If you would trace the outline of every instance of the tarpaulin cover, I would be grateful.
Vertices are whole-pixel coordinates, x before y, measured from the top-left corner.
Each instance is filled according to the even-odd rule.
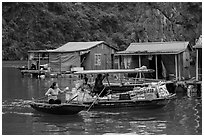
[[[75,53],[50,53],[49,58],[50,56],[49,64],[50,62],[50,66],[52,70],[53,71],[59,71],[57,72],[64,71],[70,71],[71,69],[71,67],[80,67],[80,56],[78,52],[73,52]]]

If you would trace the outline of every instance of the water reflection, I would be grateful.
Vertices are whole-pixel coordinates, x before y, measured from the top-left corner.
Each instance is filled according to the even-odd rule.
[[[201,101],[196,99],[196,104],[193,108],[194,112],[195,111],[194,115],[195,119],[195,124],[196,122],[195,127],[195,133],[198,134],[202,132],[202,111],[199,110],[202,110],[202,106]]]
[[[32,97],[37,98],[44,96],[45,93],[53,82],[57,81],[59,83],[59,87],[62,89],[68,86],[71,88],[74,86],[74,82],[73,84],[74,79],[66,78],[53,78],[39,79],[27,77],[22,78],[19,70],[15,68],[3,68],[3,76],[2,84],[3,96],[3,100],[10,99],[31,99]]]
[[[169,135],[188,134],[202,134],[202,100],[195,98],[181,97],[171,101],[166,107],[159,109],[151,109],[145,110],[129,108],[119,109],[106,109],[94,111],[93,110],[88,112],[84,111],[80,112],[78,115],[68,116],[63,116],[51,115],[34,111],[28,104],[28,103],[32,97],[36,98],[44,96],[44,94],[52,83],[52,82],[57,81],[62,89],[66,87],[66,86],[73,87],[74,83],[74,79],[66,78],[52,78],[38,79],[25,77],[21,79],[21,74],[17,69],[11,68],[3,68],[2,93],[2,133],[5,134],[43,134],[49,135],[50,134],[75,134],[79,135],[88,134],[137,134],[141,135],[154,134],[165,134]]]
[[[109,133],[123,133],[142,134],[164,134],[164,129],[166,128],[166,124],[165,117],[161,117],[165,111],[164,109],[160,109],[154,110],[154,114],[151,110],[136,110],[132,108],[130,109],[121,109],[119,112],[117,109],[98,111],[83,112],[82,115],[84,119],[86,130],[86,132],[91,134],[96,133],[100,134]]]
[[[31,118],[33,119],[32,128],[33,132],[40,134],[81,134],[84,132],[83,129],[84,125],[82,124],[84,123],[82,118],[80,115],[60,116],[53,115],[49,114],[40,113],[40,116],[39,113],[40,112],[35,112],[36,114]],[[38,115],[36,115],[37,113]]]
[[[200,113],[196,112],[198,111],[197,108],[199,108],[199,110],[201,110],[201,100],[198,100],[194,98],[192,103],[192,99],[193,98],[189,98],[185,97],[184,98],[175,100],[173,103],[172,101],[169,107],[171,111],[169,111],[168,127],[166,127],[170,130],[167,130],[167,134],[185,134],[187,135],[193,133],[197,134],[199,129],[201,132],[201,127],[200,125],[198,129],[197,126],[201,121],[203,121],[199,118],[201,117],[201,111],[199,111]],[[191,103],[189,103],[190,101]],[[199,120],[200,122],[198,122]]]
[[[110,109],[112,110],[106,109],[95,111],[88,111],[90,112],[82,111],[78,115],[64,116],[51,115],[39,112],[32,109],[25,103],[28,101],[22,99],[18,100],[10,101],[3,101],[3,129],[8,133],[8,129],[5,128],[9,125],[14,128],[19,127],[19,122],[21,128],[24,124],[30,129],[25,132],[23,128],[17,131],[22,131],[21,134],[74,134],[111,134],[109,133],[128,134],[160,134],[201,134],[202,129],[201,120],[201,102],[198,100],[189,104],[190,99],[187,98],[183,100],[176,100],[172,101],[169,105],[161,109],[145,110],[139,110],[131,108],[127,109]],[[14,131],[16,130],[11,131],[9,130],[10,133],[15,132],[16,135],[18,133]],[[14,119],[17,117],[19,119]],[[9,124],[14,123],[11,125]],[[186,104],[186,106],[183,105]]]

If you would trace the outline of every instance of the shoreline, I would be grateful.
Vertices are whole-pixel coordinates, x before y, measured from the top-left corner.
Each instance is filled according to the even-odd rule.
[[[18,68],[23,66],[27,66],[28,65],[28,61],[26,60],[16,60],[12,61],[2,61],[2,67],[9,67]],[[41,61],[41,64],[45,64],[48,62],[46,61]]]
[[[12,67],[17,68],[23,66],[23,65],[27,65],[27,61],[25,59],[24,61],[20,60],[17,60],[13,61],[2,61],[2,67]]]

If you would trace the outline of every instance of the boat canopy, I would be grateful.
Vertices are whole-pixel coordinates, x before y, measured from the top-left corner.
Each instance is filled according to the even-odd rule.
[[[144,69],[136,68],[134,69],[114,69],[100,70],[87,70],[74,72],[74,74],[102,74],[117,73],[151,73],[155,71],[152,69]]]

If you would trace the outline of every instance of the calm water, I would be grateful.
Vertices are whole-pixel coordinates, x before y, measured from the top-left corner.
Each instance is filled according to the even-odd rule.
[[[19,69],[4,67],[2,69],[2,107],[2,134],[6,135],[21,134],[31,135],[44,134],[48,135],[74,134],[80,135],[87,134],[141,134],[168,134],[166,135],[184,134],[193,135],[198,134],[202,134],[202,99],[184,97],[171,101],[166,107],[159,109],[142,110],[128,109],[118,109],[95,111],[87,112],[83,111],[76,115],[70,116],[60,116],[47,114],[38,112],[32,109],[27,103],[32,97],[37,98],[42,97],[53,81],[58,81],[61,88],[68,86],[73,84],[73,80],[63,78],[53,79],[49,79],[47,78],[43,80],[26,77],[22,78]]]

